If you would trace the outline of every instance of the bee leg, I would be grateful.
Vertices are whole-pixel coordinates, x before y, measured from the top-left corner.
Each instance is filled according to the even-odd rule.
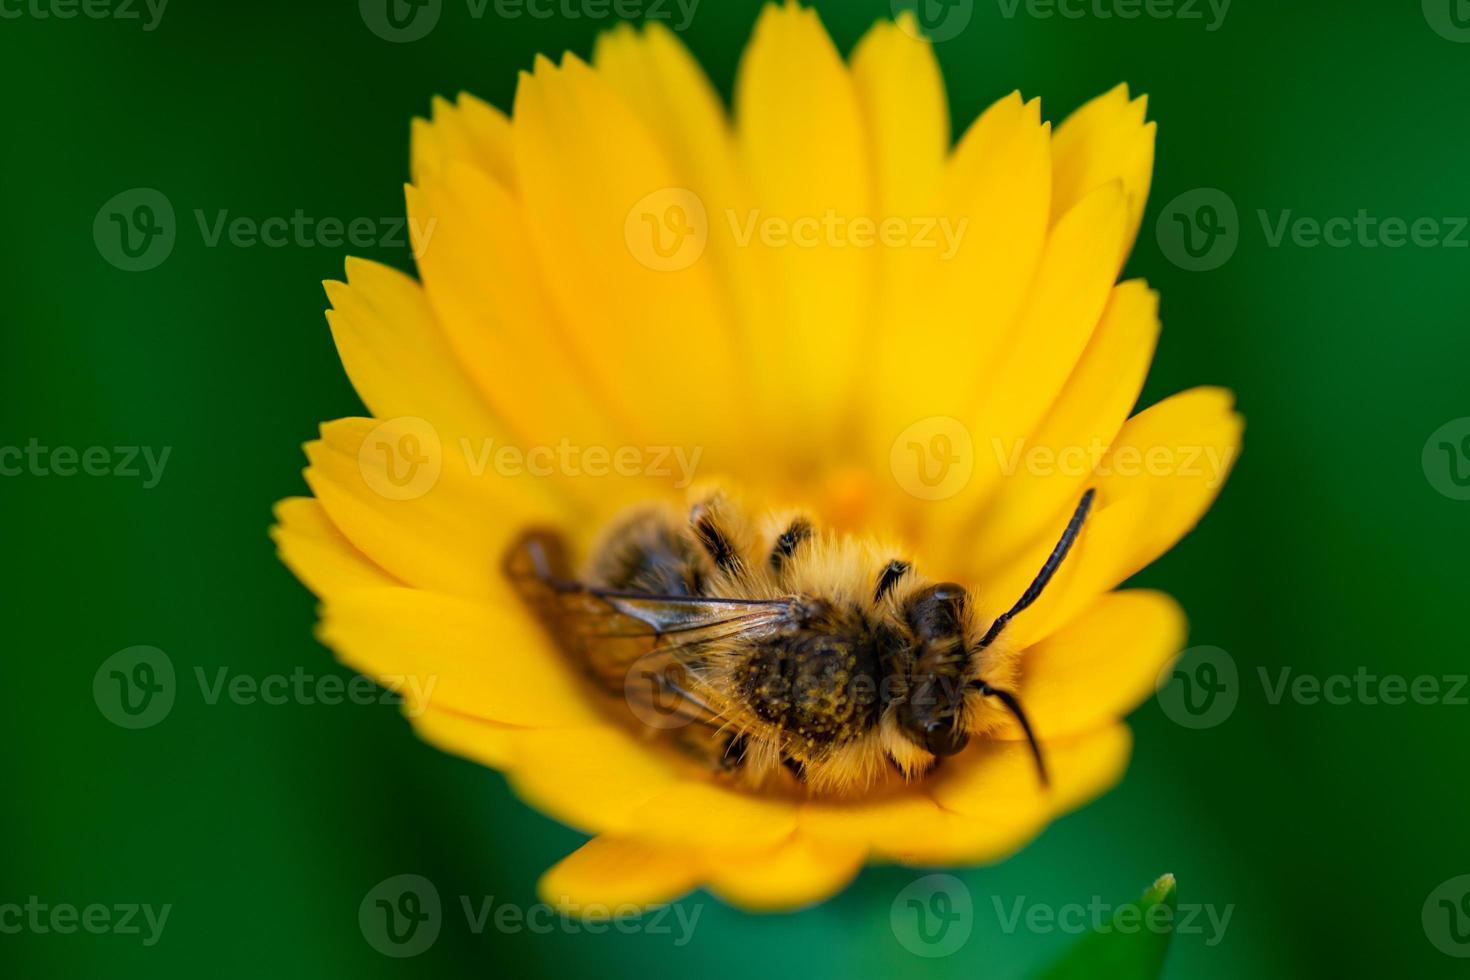
[[[772,548],[769,558],[769,564],[772,570],[779,575],[783,570],[799,545],[813,535],[813,527],[805,517],[799,517],[794,519],[782,534],[778,536]]]
[[[716,568],[730,580],[737,580],[743,577],[745,570],[745,563],[738,550],[734,533],[725,521],[719,497],[694,505],[690,515],[690,525],[696,539],[703,548]]]
[[[888,563],[880,574],[875,588],[874,601],[880,601],[894,588],[902,577],[909,571],[911,566],[905,561],[894,559]]]

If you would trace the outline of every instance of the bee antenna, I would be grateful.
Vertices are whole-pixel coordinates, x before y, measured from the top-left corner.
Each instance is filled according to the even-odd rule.
[[[994,621],[978,644],[979,650],[989,646],[999,635],[1012,618],[1035,602],[1050,581],[1075,542],[1095,497],[1095,489],[1088,489],[1083,495],[1063,533],[1038,574],[1022,596],[1013,607]]]
[[[968,686],[979,691],[985,696],[997,698],[1010,712],[1021,726],[1033,755],[1041,782],[1044,787],[1050,787],[1049,778],[1041,750],[1027,717],[1022,708],[1017,697],[1012,692],[993,687],[983,680],[978,679],[971,682]]]

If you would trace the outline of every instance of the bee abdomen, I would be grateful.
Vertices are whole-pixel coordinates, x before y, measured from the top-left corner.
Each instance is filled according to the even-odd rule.
[[[805,627],[757,646],[741,668],[736,681],[750,709],[764,720],[782,729],[794,747],[811,751],[850,740],[870,731],[877,723],[879,711],[877,683],[878,661],[873,641],[865,629],[831,633]]]

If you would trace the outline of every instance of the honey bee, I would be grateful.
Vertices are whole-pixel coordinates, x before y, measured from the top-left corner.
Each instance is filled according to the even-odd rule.
[[[1078,537],[1095,495],[1087,490],[1032,584],[1007,612],[986,621],[961,584],[928,582],[910,561],[854,536],[820,533],[805,516],[777,513],[749,523],[722,493],[696,501],[686,521],[672,509],[647,507],[625,514],[600,536],[580,578],[570,576],[567,549],[556,532],[535,528],[523,534],[505,558],[505,572],[553,638],[632,727],[693,759],[701,767],[753,787],[793,781],[812,793],[842,794],[885,780],[915,780],[1011,715],[1028,739],[1041,782],[1047,782],[1045,761],[1014,689],[1015,659],[999,641],[1010,621],[1039,597]]]

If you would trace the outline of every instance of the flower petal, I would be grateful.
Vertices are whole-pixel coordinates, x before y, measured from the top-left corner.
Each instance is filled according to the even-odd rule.
[[[901,258],[920,267],[911,273],[916,283],[896,317],[881,322],[869,360],[872,364],[874,392],[867,400],[872,421],[870,454],[885,469],[891,445],[903,430],[920,419],[937,416],[963,418],[974,408],[975,394],[1022,307],[1045,244],[1051,185],[1048,125],[1041,123],[1039,101],[1024,102],[1017,92],[990,106],[970,127],[947,162],[938,193],[924,217],[934,220],[935,248],[901,248]]]
[[[734,905],[749,911],[788,911],[823,900],[844,888],[862,868],[867,849],[860,846],[825,842],[799,832],[769,851],[760,854],[709,852],[704,857],[709,871],[706,882],[709,889]]]
[[[1003,479],[1003,455],[993,448],[1029,438],[1052,405],[1094,333],[1113,286],[1115,268],[1108,256],[1121,240],[1125,213],[1120,185],[1114,183],[1097,190],[1069,212],[1052,230],[1025,309],[987,371],[978,406],[964,416],[974,437],[992,444],[976,448],[973,474],[962,492],[946,503],[939,526],[951,529],[967,524]]]
[[[476,168],[498,183],[509,188],[515,184],[513,148],[510,122],[500,110],[467,93],[461,93],[455,105],[438,96],[432,101],[432,121],[414,119],[411,133],[411,171],[415,183],[425,177],[442,173],[452,161]]]
[[[690,890],[698,883],[701,868],[688,852],[603,835],[592,839],[547,871],[538,882],[537,892],[544,902],[574,914],[588,909],[616,911],[619,906],[633,905],[644,906],[672,901]]]
[[[517,602],[499,567],[515,535],[529,524],[555,522],[567,513],[547,496],[546,487],[529,476],[505,478],[490,471],[473,475],[470,459],[447,434],[443,436],[421,419],[403,418],[379,422],[368,419],[343,419],[322,425],[322,440],[307,444],[307,482],[336,527],[365,554],[401,582],[434,591]],[[413,451],[398,450],[408,444]]]
[[[1136,402],[1152,360],[1159,331],[1157,295],[1140,279],[1114,286],[1100,324],[1059,396],[1031,438],[991,443],[997,459],[1002,459],[1003,479],[968,540],[975,543],[977,581],[984,581],[996,569],[1010,563],[1024,547],[1054,544],[1060,528],[1055,518],[1077,499],[1106,448],[1110,445]]]
[[[1181,650],[1187,628],[1183,611],[1171,597],[1155,591],[1130,590],[1103,594],[1076,619],[1022,654],[1019,696],[1035,732],[1043,740],[1088,732],[1123,717],[1152,694],[1159,671]],[[1010,721],[991,736],[1003,739],[1022,739],[1025,735],[1014,721]]]
[[[317,500],[305,496],[281,500],[273,510],[278,524],[270,530],[281,559],[291,570],[317,597],[325,600],[358,589],[393,586],[400,584],[353,546],[332,523]]]
[[[643,238],[651,233],[638,219],[650,219],[661,243],[668,229],[657,226],[677,203],[693,231],[675,230],[673,255],[700,233],[667,156],[639,118],[597,72],[569,54],[560,68],[538,58],[534,75],[522,75],[515,102],[514,129],[518,171],[532,242],[570,345],[619,416],[641,426],[635,436],[658,444],[703,447],[713,461],[727,458],[736,439],[744,436],[745,411],[732,368],[736,364],[730,319],[710,266],[695,256],[688,262],[660,268]]]
[[[635,807],[629,816],[630,832],[643,840],[731,850],[753,850],[765,848],[784,840],[796,827],[796,804],[790,800],[758,796],[702,781],[678,781]]]
[[[1125,770],[1131,746],[1131,735],[1125,724],[1113,723],[1082,735],[1047,740],[1043,744],[1051,782],[1049,788],[1041,786],[1029,748],[1024,742],[988,740],[960,756],[935,778],[931,791],[938,805],[959,815],[1005,825],[1022,816],[1034,816],[1044,821],[1081,805],[1117,782]]]
[[[511,737],[515,729],[483,719],[443,709],[430,703],[425,710],[417,713],[412,719],[416,731],[424,741],[440,750],[498,770],[508,769],[511,757]]]
[[[1054,175],[1054,216],[1058,218],[1068,209],[1100,187],[1114,180],[1121,180],[1127,202],[1128,218],[1118,266],[1122,264],[1135,240],[1150,187],[1154,154],[1156,123],[1145,122],[1147,96],[1130,101],[1127,84],[1123,84],[1081,106],[1058,127],[1053,141]]]
[[[1233,410],[1233,395],[1220,388],[1197,388],[1172,396],[1127,421],[1091,481],[1097,492],[1094,507],[1071,553],[1039,600],[1008,627],[1005,639],[1015,648],[1025,648],[1071,620],[1092,601],[1159,557],[1197,524],[1217,496],[1239,452],[1244,421]],[[1003,604],[1023,592],[1051,549],[1051,543],[1037,545],[988,581],[991,604]],[[1057,514],[1053,525],[1059,531],[1066,521],[1066,514]]]
[[[380,418],[418,416],[443,429],[474,438],[504,438],[504,431],[455,358],[418,282],[380,263],[350,257],[346,261],[347,283],[329,281],[324,284],[333,308],[326,314],[342,362],[357,392],[372,414]]]
[[[608,832],[623,833],[635,826],[630,814],[644,801],[674,784],[679,779],[668,762],[620,728],[602,724],[580,728],[514,732],[511,738],[511,786],[529,804],[573,827],[591,833]]]
[[[577,450],[575,470],[554,466],[550,475],[562,494],[607,508],[622,500],[653,495],[647,481],[606,470],[606,477],[588,471],[589,449],[611,453],[630,444],[628,424],[613,419],[592,375],[574,357],[547,296],[520,207],[507,190],[463,163],[453,162],[438,176],[422,177],[420,186],[407,188],[408,212],[417,227],[433,230],[418,258],[425,288],[454,351],[485,398],[516,438],[520,458],[530,458],[543,447],[570,446]]]
[[[735,87],[736,143],[759,209],[728,217],[742,225],[775,219],[789,223],[792,240],[784,246],[766,245],[757,237],[748,245],[776,263],[775,294],[786,309],[785,317],[753,326],[756,397],[782,410],[787,431],[801,432],[803,450],[821,452],[833,445],[851,396],[870,317],[874,260],[871,249],[833,247],[813,225],[830,216],[843,220],[872,215],[873,199],[863,119],[852,78],[814,10],[790,4],[765,6],[740,63]]]
[[[351,667],[405,694],[412,710],[432,703],[460,713],[509,725],[539,728],[590,725],[600,721],[586,690],[527,614],[519,610],[415,589],[391,588],[354,591],[325,604],[319,635]]]

